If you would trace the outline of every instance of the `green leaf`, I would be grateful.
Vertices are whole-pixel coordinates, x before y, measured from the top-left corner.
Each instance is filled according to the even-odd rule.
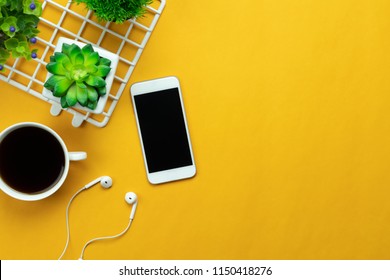
[[[91,101],[97,101],[99,97],[97,90],[93,87],[89,86],[87,86],[88,94],[88,100]]]
[[[104,65],[100,65],[98,66],[98,70],[95,74],[94,72],[94,75],[105,78],[109,73],[111,69],[109,66]]]
[[[15,38],[20,42],[28,43],[28,41],[26,37],[20,34],[16,34],[14,38]]]
[[[99,65],[104,65],[109,66],[111,65],[111,61],[109,59],[102,57],[101,57],[99,61]]]
[[[10,11],[18,10],[18,11],[22,10],[22,1],[20,0],[12,0],[7,2],[10,4]]]
[[[28,43],[25,41],[18,41],[17,45],[15,47],[14,41],[11,39],[14,39],[19,40],[15,38],[11,38],[9,42],[6,41],[8,46],[9,43],[11,47],[12,45],[11,52],[12,50],[12,55],[14,58],[23,57],[28,60],[32,59],[31,58],[31,54]]]
[[[60,80],[60,81],[56,83],[54,87],[53,94],[55,96],[60,97],[66,94],[66,93],[70,87],[73,83],[74,82],[68,79],[64,76],[61,76],[64,78]]]
[[[0,64],[4,64],[10,56],[10,53],[6,50],[2,48],[0,48]]]
[[[10,17],[5,18],[3,22],[0,27],[3,32],[10,37],[14,37],[20,29],[19,28],[17,24],[17,18],[13,16],[8,16]],[[15,32],[11,32],[10,29],[11,25],[12,26],[15,28]]]
[[[69,89],[66,95],[66,101],[68,105],[68,106],[72,106],[76,105],[77,101],[77,86],[75,82]]]
[[[87,85],[86,85],[82,82],[77,82],[77,86],[81,88],[87,89]]]
[[[74,0],[77,2],[83,2],[87,4],[88,9],[93,10],[98,19],[102,21],[110,21],[118,23],[122,23],[127,20],[132,18],[136,18],[141,16],[145,14],[146,10],[146,6],[152,2],[152,0],[130,0],[126,1],[122,0],[121,1],[99,0]]]
[[[38,25],[39,19],[38,17],[34,15],[22,14],[23,15],[18,15],[17,24],[20,28],[20,29],[29,28],[34,28]]]
[[[26,37],[30,38],[35,37],[39,34],[39,30],[38,30],[35,28],[28,27],[23,30],[22,30],[21,34],[25,36]]]
[[[77,58],[78,60],[78,56],[82,55],[80,47],[75,44],[72,44],[69,50],[69,55],[68,55],[70,59],[70,60],[74,66],[76,63]]]
[[[3,30],[9,30],[10,26],[8,23],[4,22],[4,19],[2,23],[0,26],[1,31],[6,32]]]
[[[69,106],[66,100],[66,96],[62,96],[60,101],[61,103],[62,108],[68,108]]]
[[[88,102],[88,91],[86,87],[79,87],[78,85],[80,84],[77,84],[77,88],[76,96],[78,101],[82,106],[86,106]]]
[[[80,54],[77,54],[74,61],[74,65],[83,65],[84,63],[84,55],[83,57],[82,53],[78,53]]]
[[[106,94],[106,86],[102,87],[97,88],[97,91],[100,96],[102,96]]]
[[[89,65],[86,67],[86,71],[91,74],[96,73],[98,71],[98,67],[95,65]]]
[[[52,76],[45,82],[44,87],[50,90],[54,90],[54,86],[61,80],[65,77],[61,76],[54,75]]]
[[[96,65],[99,61],[100,58],[98,53],[96,52],[92,52],[94,53],[89,54],[87,58],[86,58],[84,62],[85,66],[94,65]]]
[[[82,49],[82,52],[84,56],[85,60],[92,52],[93,54],[94,50],[91,44],[89,44],[85,45]]]
[[[17,24],[20,29],[23,30],[26,28],[26,24],[23,16],[19,16],[17,20]]]
[[[0,29],[8,36],[12,38],[13,37],[17,34],[18,34],[19,29],[20,30],[17,24],[16,23],[17,20],[16,17],[11,16],[4,19],[2,25],[1,23]],[[13,26],[15,29],[15,31],[13,32],[10,31],[11,26]]]
[[[31,8],[29,7],[32,2],[31,0],[24,0],[23,3],[23,11],[25,14],[29,14],[34,15],[38,17],[40,17],[42,13],[42,4],[38,1],[35,0],[33,1],[36,6],[37,7],[33,10],[29,9]]]
[[[103,78],[91,75],[85,80],[86,84],[87,84],[94,87],[101,87],[106,86],[106,83],[104,79]]]
[[[9,50],[15,49],[18,45],[19,42],[18,41],[16,38],[11,38],[7,40],[4,43],[6,48]]]
[[[96,109],[97,105],[97,101],[89,101],[87,105],[88,108],[92,110]]]
[[[66,70],[63,65],[62,63],[58,62],[51,62],[46,65],[46,68],[50,73],[58,75],[62,75],[65,76],[66,72]]]
[[[63,43],[62,48],[62,53],[68,56],[69,54],[69,50],[70,52],[71,45],[67,44],[68,43]]]
[[[62,62],[63,65],[67,71],[71,71],[73,67],[73,66],[69,58],[67,59],[66,59],[63,61]]]
[[[71,71],[72,67],[73,67],[68,56],[65,54],[59,52],[55,52],[54,57],[56,62],[62,63],[62,64],[67,71]]]
[[[69,60],[68,56],[66,54],[59,52],[55,52],[54,54],[54,58],[56,62],[58,62],[62,63],[65,59]]]
[[[22,46],[18,45],[15,49],[16,52],[20,53],[24,53],[25,52],[25,48]]]
[[[89,74],[86,70],[84,66],[82,65],[77,65],[73,66],[71,71],[70,72],[72,79],[79,82],[82,82],[88,78]]]

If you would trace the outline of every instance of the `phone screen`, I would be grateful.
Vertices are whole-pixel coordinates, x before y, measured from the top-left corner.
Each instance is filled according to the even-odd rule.
[[[134,97],[145,155],[149,173],[157,172],[176,168],[188,166],[193,164],[191,154],[189,142],[184,117],[184,113],[182,107],[178,87],[139,95]]]

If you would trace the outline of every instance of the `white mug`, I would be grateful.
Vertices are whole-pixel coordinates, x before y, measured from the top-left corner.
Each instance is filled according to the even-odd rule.
[[[86,159],[88,155],[84,152],[69,152],[62,138],[52,129],[42,124],[30,122],[23,122],[11,126],[7,128],[0,133],[0,188],[3,192],[16,199],[27,201],[34,201],[43,199],[55,193],[63,184],[68,174],[70,161],[77,161]],[[17,145],[12,137],[18,133],[32,131],[39,132],[36,128],[46,131],[38,133],[50,138],[51,143],[55,145],[60,156],[59,160],[60,162],[54,164],[61,164],[61,168],[58,173],[55,179],[50,186],[42,188],[42,190],[31,192],[24,192],[12,185],[11,181],[4,179],[10,175],[5,175],[8,169],[18,170],[18,168],[13,166],[9,168],[4,162],[11,158],[8,162],[12,162],[12,152],[9,152],[10,155],[5,156],[7,151],[14,150],[15,146],[11,149],[7,149],[8,145]],[[39,170],[38,175],[31,171],[32,176],[43,178],[48,173],[43,170]],[[16,163],[8,164],[16,166],[24,161],[18,161]],[[19,176],[29,177],[26,174],[16,174]],[[21,139],[28,139],[28,137],[18,137]],[[21,151],[19,157],[24,156]],[[12,178],[20,178],[24,178],[15,176]],[[21,128],[31,128],[29,129],[23,129]],[[28,162],[27,158],[24,162]],[[19,147],[15,149],[18,151]],[[31,157],[29,160],[33,160]],[[37,187],[39,190],[40,186]]]

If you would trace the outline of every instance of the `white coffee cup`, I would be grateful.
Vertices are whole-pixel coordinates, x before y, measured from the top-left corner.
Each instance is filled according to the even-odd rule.
[[[0,133],[0,188],[3,192],[16,199],[27,201],[34,201],[43,199],[55,193],[63,184],[68,174],[70,161],[77,161],[86,159],[88,155],[84,152],[69,152],[62,138],[52,129],[42,124],[30,122],[23,122],[11,126],[7,128]],[[31,130],[37,132],[36,128],[40,129],[49,133],[39,132],[49,137],[51,141],[56,147],[60,155],[61,164],[61,168],[55,180],[50,186],[40,191],[32,192],[32,193],[20,191],[16,187],[11,185],[10,180],[5,180],[6,176],[4,171],[5,167],[5,158],[3,161],[4,155],[10,150],[7,150],[6,145],[11,145],[6,143],[12,143],[13,135],[22,131],[31,131],[23,128],[34,128]],[[39,174],[36,174],[36,177],[41,176],[45,176],[45,170],[40,170]],[[28,139],[28,137],[18,137],[21,139]],[[25,174],[18,174],[18,176],[22,176]],[[60,151],[62,149],[63,156]],[[12,167],[16,170],[18,168]],[[49,136],[53,136],[53,139]],[[12,158],[9,155],[8,158]],[[16,165],[20,163],[15,163]]]

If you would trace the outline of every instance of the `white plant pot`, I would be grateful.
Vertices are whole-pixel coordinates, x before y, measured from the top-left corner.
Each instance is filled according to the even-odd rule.
[[[106,95],[100,96],[98,101],[97,106],[94,110],[81,106],[78,102],[73,108],[82,110],[96,114],[101,114],[103,111],[107,101],[114,78],[117,66],[118,66],[119,59],[118,55],[117,55],[99,47],[92,45],[95,51],[98,52],[100,56],[109,59],[111,62],[111,70],[105,79],[106,83]],[[62,37],[60,37],[56,46],[54,52],[62,52],[62,46],[64,43],[69,44],[75,44],[82,48],[87,44],[81,42]],[[43,90],[43,96],[61,105],[60,98],[53,95],[52,91],[45,88]],[[46,79],[46,81],[54,74],[48,73]]]

